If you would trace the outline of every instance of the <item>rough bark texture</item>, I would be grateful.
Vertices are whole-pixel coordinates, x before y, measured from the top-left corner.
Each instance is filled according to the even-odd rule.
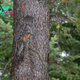
[[[12,63],[11,76],[11,80],[49,80],[48,69],[48,60],[47,62],[49,55],[49,11],[46,4],[47,0],[21,0],[23,1],[19,0],[14,0],[14,19],[13,28],[14,32],[13,43],[13,58]]]

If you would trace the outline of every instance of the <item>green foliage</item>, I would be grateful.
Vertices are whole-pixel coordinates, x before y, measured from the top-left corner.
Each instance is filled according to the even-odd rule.
[[[13,35],[13,30],[12,26],[13,20],[13,16],[11,15],[12,16],[5,15],[1,15],[0,13],[0,69],[3,69],[1,70],[0,71],[0,73],[4,73],[2,75],[2,79],[5,80],[10,80],[9,76],[8,79],[7,76],[10,75],[10,67],[9,63],[8,65],[5,71],[4,72],[5,65],[4,64],[8,64],[7,63],[11,57],[12,55],[12,51],[13,37],[12,39]],[[13,2],[10,0],[6,0],[8,1],[4,0],[2,1],[1,2],[1,6],[6,6],[4,7],[9,6],[10,6],[9,12],[12,12],[13,8]],[[2,62],[3,64],[1,64]]]
[[[73,21],[73,23],[67,22],[61,21],[63,22],[50,22],[50,61],[54,63],[53,64],[51,63],[49,67],[49,73],[51,80],[53,77],[58,78],[60,79],[58,80],[76,80],[80,79],[80,62],[79,64],[80,58],[80,53],[79,55],[80,51],[80,26],[79,28],[80,24],[79,25],[80,21],[80,14],[79,16],[80,11],[79,9],[80,5],[80,1],[79,0],[71,1],[73,0],[68,0],[68,3],[65,3],[66,0],[58,0],[61,2],[56,1],[56,5],[55,5],[57,8],[58,9],[56,13],[53,9],[53,7],[48,7],[50,8],[51,16],[55,14],[60,15],[65,15],[66,13],[66,17],[67,17]],[[66,54],[66,56],[64,57],[60,56],[60,55],[64,50],[64,54]],[[60,28],[56,28],[56,27],[59,23],[60,24]],[[57,43],[56,48],[55,46],[55,42]],[[55,34],[57,39],[56,41],[55,39]],[[58,3],[58,7],[57,5]],[[66,7],[67,5],[67,9]],[[53,40],[52,38],[53,36]],[[56,72],[57,70],[57,74]],[[71,5],[72,4],[74,5]]]

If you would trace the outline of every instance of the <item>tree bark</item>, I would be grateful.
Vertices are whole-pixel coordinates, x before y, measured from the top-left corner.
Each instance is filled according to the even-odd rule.
[[[11,76],[11,80],[49,80],[48,70],[48,66],[49,50],[49,9],[47,7],[47,3],[46,5],[47,0],[14,0],[14,11],[13,9],[14,14],[13,29],[13,57],[12,61]]]

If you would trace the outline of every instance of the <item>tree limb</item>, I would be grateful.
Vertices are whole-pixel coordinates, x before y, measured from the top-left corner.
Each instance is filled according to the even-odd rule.
[[[54,21],[55,23],[55,21],[60,22],[65,22],[66,21],[72,23],[72,20],[71,20],[65,16],[57,15],[52,15],[54,16],[50,16],[50,21]]]

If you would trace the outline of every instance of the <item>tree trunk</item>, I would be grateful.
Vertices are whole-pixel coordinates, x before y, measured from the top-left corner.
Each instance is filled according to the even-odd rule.
[[[47,0],[14,0],[14,11],[13,9],[14,14],[13,31],[14,29],[13,37],[14,35],[13,40],[13,56],[12,63],[11,76],[11,80],[49,80],[48,69],[48,65],[49,49],[49,9],[47,7],[47,3],[46,5]]]

